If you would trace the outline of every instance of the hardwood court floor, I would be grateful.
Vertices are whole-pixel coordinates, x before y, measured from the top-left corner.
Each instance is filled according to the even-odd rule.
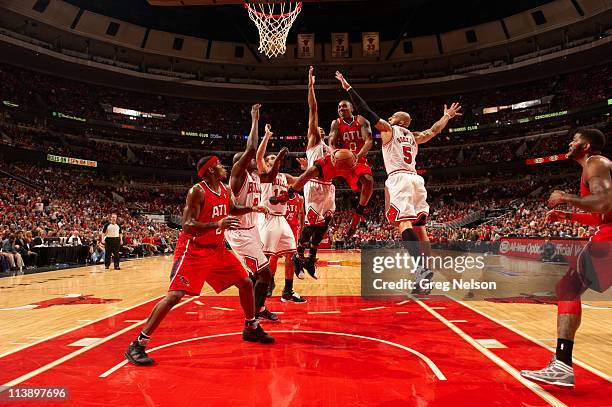
[[[295,289],[310,301],[306,305],[281,304],[276,296],[269,300],[269,309],[281,312],[282,324],[264,324],[277,338],[283,352],[267,355],[276,359],[276,366],[298,366],[312,371],[303,384],[291,369],[275,371],[258,370],[262,376],[251,376],[252,370],[240,372],[246,379],[274,381],[274,374],[295,380],[295,393],[324,405],[351,399],[359,405],[370,405],[372,391],[378,394],[387,386],[403,386],[402,377],[409,378],[409,385],[418,392],[440,379],[435,369],[449,380],[420,397],[432,405],[443,405],[449,395],[461,390],[466,397],[481,405],[490,404],[509,391],[527,404],[612,405],[610,388],[612,331],[610,302],[588,300],[583,311],[583,323],[576,340],[575,355],[578,386],[574,392],[528,385],[513,376],[517,369],[542,367],[548,360],[550,352],[539,345],[554,346],[556,305],[483,301],[455,301],[439,295],[416,301],[407,299],[367,301],[360,297],[360,254],[345,253],[321,253],[320,280],[296,280]],[[156,300],[165,293],[172,259],[167,256],[124,262],[120,271],[104,271],[102,266],[96,266],[0,279],[0,381],[0,385],[65,385],[71,388],[73,400],[85,401],[92,397],[91,386],[105,377],[103,392],[116,395],[139,368],[122,365],[122,350],[138,330]],[[186,370],[218,360],[219,372],[234,373],[234,352],[245,352],[245,347],[236,336],[230,341],[226,336],[239,331],[241,318],[236,292],[232,288],[218,297],[206,286],[201,297],[188,298],[171,313],[154,337],[153,347],[166,344],[157,357],[159,365],[172,364],[171,371],[179,374],[181,365],[188,359]],[[535,277],[563,273],[563,267],[494,256],[487,260],[494,271],[485,278],[497,278],[501,286],[513,280],[528,287]],[[384,340],[419,353],[433,361],[433,366],[417,359],[396,366],[398,355],[377,345],[359,344],[364,348],[381,350],[378,359],[341,368],[339,360],[359,360],[359,354],[349,350],[356,337],[367,337],[366,342]],[[155,385],[172,379],[157,373],[146,382],[152,398],[163,405],[174,403],[187,404],[178,396],[156,391]],[[95,405],[140,405],[142,400],[128,397],[134,390],[128,386],[123,398],[102,397]],[[386,363],[394,364],[394,373],[385,368],[375,385],[366,392],[357,384]],[[203,343],[194,348],[182,344],[209,340],[224,346],[225,352],[212,352]],[[379,405],[405,399],[396,392],[378,400]],[[322,368],[321,379],[310,379],[318,392],[308,392],[308,377]],[[283,283],[283,266],[279,265],[276,280],[279,292]],[[228,394],[234,394],[231,380],[218,385]],[[470,377],[471,391],[457,381],[461,377]],[[216,405],[214,398],[196,398],[200,402]],[[353,377],[356,383],[348,384],[345,375]],[[249,404],[237,395],[236,404]],[[288,391],[271,388],[269,394]],[[384,375],[394,377],[386,383]]]

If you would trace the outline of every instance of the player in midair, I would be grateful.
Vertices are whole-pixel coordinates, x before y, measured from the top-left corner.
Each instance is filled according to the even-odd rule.
[[[227,172],[216,156],[202,158],[197,164],[198,176],[202,179],[189,190],[182,216],[182,231],[176,245],[169,289],[165,297],[155,305],[141,332],[125,352],[125,357],[132,363],[138,365],[151,365],[155,361],[147,355],[146,348],[151,336],[168,313],[186,294],[198,296],[206,281],[218,294],[231,286],[236,286],[239,291],[240,302],[245,316],[245,327],[242,334],[244,340],[253,342],[270,343],[274,342],[274,338],[265,333],[255,317],[255,306],[252,282],[240,261],[223,245],[224,231],[239,227],[239,220],[235,217],[259,211],[258,207],[245,207],[234,205],[228,188],[222,183],[227,177]]]
[[[269,259],[272,276],[275,276],[279,257],[285,256],[286,264],[292,255],[296,253],[296,242],[291,227],[285,218],[288,207],[287,202],[270,203],[270,198],[279,196],[281,194],[286,194],[289,186],[293,184],[295,178],[288,174],[279,172],[272,183],[261,183],[261,193],[262,205],[267,207],[269,211],[259,229],[263,245],[263,251]],[[271,125],[267,124],[265,128],[265,135],[257,150],[256,161],[259,173],[269,173],[273,164],[277,159],[275,153],[265,156],[268,143],[273,134],[271,130]],[[281,297],[282,302],[304,303],[307,301],[293,290],[293,268],[285,268],[285,283]],[[269,286],[267,294],[271,297],[274,287],[274,279]]]
[[[581,295],[589,288],[601,293],[605,292],[612,284],[612,197],[612,162],[601,154],[606,144],[606,137],[601,131],[594,129],[586,129],[577,131],[569,145],[568,156],[580,164],[582,168],[582,174],[580,182],[580,197],[560,191],[555,191],[549,196],[548,205],[553,208],[564,204],[576,209],[581,209],[587,213],[565,212],[552,209],[547,215],[547,221],[569,220],[591,226],[598,226],[597,231],[580,253],[575,264],[570,265],[570,269],[557,284],[556,291],[558,301],[557,318],[557,344],[555,353],[546,367],[540,370],[522,370],[521,375],[529,379],[550,384],[569,387],[574,386],[574,374],[572,364],[572,355],[575,336],[581,321]]]
[[[332,121],[329,136],[329,143],[332,150],[342,148],[350,150],[356,157],[356,164],[348,173],[340,174],[347,182],[353,191],[360,191],[359,203],[353,214],[348,233],[349,238],[354,234],[361,219],[366,206],[372,196],[374,180],[372,174],[371,168],[367,161],[366,156],[373,145],[373,140],[370,122],[361,115],[354,115],[354,110],[353,103],[347,100],[340,100],[337,110],[339,118]]]
[[[256,279],[254,287],[256,310],[256,317],[268,319],[274,321],[278,320],[278,316],[268,310],[265,306],[268,287],[272,280],[272,276],[268,260],[262,249],[262,242],[258,231],[256,213],[249,213],[238,217],[239,225],[226,233],[226,239],[234,251],[241,259]],[[258,174],[254,158],[256,154],[259,140],[258,133],[259,113],[260,105],[256,104],[252,108],[251,114],[252,118],[251,130],[247,140],[245,151],[234,156],[233,165],[230,177],[230,185],[236,204],[246,206],[258,206],[261,201],[260,191],[262,183],[271,183],[275,180],[278,173],[280,164],[289,150],[285,148],[280,151],[270,173]]]
[[[426,143],[442,131],[453,117],[462,115],[458,112],[462,107],[457,103],[453,103],[449,109],[445,104],[443,116],[427,130],[420,132],[411,132],[408,128],[411,122],[411,116],[405,112],[396,112],[386,121],[373,112],[366,103],[352,87],[340,72],[336,72],[336,77],[340,82],[342,86],[349,94],[358,111],[381,132],[382,152],[386,171],[388,175],[385,185],[388,202],[388,208],[386,215],[389,222],[399,227],[403,241],[411,242],[407,246],[412,256],[417,259],[423,252],[425,259],[423,264],[417,268],[417,285],[413,293],[427,293],[431,290],[426,288],[428,284],[420,284],[421,281],[430,281],[434,275],[427,267],[426,258],[431,255],[431,248],[425,226],[429,212],[429,206],[426,201],[427,195],[423,179],[416,171],[416,159],[419,144]]]

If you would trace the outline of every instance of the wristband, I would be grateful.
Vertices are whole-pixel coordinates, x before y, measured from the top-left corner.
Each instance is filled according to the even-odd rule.
[[[444,113],[444,116],[446,116],[450,119],[453,117],[448,113]]]

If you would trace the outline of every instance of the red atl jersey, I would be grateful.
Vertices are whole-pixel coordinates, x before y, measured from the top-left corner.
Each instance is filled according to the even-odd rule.
[[[220,184],[220,194],[211,189],[204,180],[194,186],[202,189],[204,193],[204,200],[196,221],[204,223],[216,222],[228,216],[229,210],[229,193],[225,185]],[[197,236],[195,240],[198,245],[214,246],[223,244],[224,234],[222,229],[207,229],[205,232]]]
[[[339,118],[337,119],[338,129],[338,135],[336,141],[337,148],[344,148],[349,150],[356,154],[361,150],[365,143],[364,139],[361,132],[361,126],[358,120],[358,116],[354,116],[348,119]]]
[[[298,214],[302,205],[302,201],[301,197],[297,194],[295,194],[294,198],[287,201],[287,211],[285,217],[288,222],[290,226],[299,226]]]

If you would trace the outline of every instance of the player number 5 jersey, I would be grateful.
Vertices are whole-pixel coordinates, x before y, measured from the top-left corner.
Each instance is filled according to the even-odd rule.
[[[397,172],[405,172],[416,173],[416,158],[418,151],[418,145],[412,132],[400,126],[392,126],[392,139],[387,143],[382,145],[383,158],[387,175]]]

